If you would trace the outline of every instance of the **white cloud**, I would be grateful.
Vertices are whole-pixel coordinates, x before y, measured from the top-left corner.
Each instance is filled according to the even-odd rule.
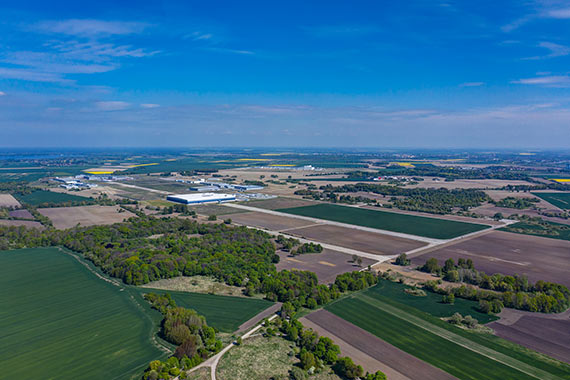
[[[22,80],[40,82],[63,83],[72,83],[74,81],[63,78],[60,74],[41,71],[32,69],[22,68],[8,68],[0,67],[0,77],[2,78]]]
[[[247,50],[231,49],[227,48],[213,47],[207,47],[209,48],[205,48],[205,50],[214,51],[212,52],[226,53],[244,55],[255,55],[255,52]]]
[[[540,56],[536,56],[524,58],[526,60],[535,60],[553,58],[557,57],[566,56],[570,54],[570,47],[550,42],[542,42],[538,44],[538,47],[544,48],[550,50],[550,54]]]
[[[145,104],[144,104],[139,105],[143,108],[151,109],[152,108],[157,108],[161,106],[158,104],[147,103]]]
[[[549,76],[542,76],[530,78],[525,78],[512,81],[510,82],[515,84],[536,85],[548,87],[570,87],[570,76],[566,75],[553,75]]]
[[[6,93],[2,91],[0,91],[0,96],[6,96]]]
[[[558,19],[570,19],[570,8],[562,8],[560,9],[552,9],[545,12],[546,17]]]
[[[136,22],[108,21],[91,19],[70,19],[58,21],[47,21],[41,22],[33,26],[33,29],[46,33],[60,34],[87,37],[115,35],[124,35],[142,32],[148,25],[144,23]]]
[[[485,82],[464,82],[459,85],[459,87],[479,87],[485,85]]]
[[[124,110],[130,106],[130,103],[122,101],[98,101],[100,102],[96,102],[96,106],[99,110],[108,111]]]

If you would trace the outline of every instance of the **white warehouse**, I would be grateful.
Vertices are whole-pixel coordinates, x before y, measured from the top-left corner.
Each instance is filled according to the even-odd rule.
[[[236,196],[232,194],[212,193],[192,193],[190,194],[180,194],[167,196],[167,200],[169,201],[186,204],[190,204],[211,203],[218,202],[216,203],[232,201],[236,200]]]

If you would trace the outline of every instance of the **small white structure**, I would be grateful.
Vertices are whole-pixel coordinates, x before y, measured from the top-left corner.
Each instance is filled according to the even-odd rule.
[[[168,201],[186,204],[214,203],[219,203],[232,201],[236,201],[236,196],[232,194],[210,193],[194,193],[190,194],[180,194],[167,196]]]

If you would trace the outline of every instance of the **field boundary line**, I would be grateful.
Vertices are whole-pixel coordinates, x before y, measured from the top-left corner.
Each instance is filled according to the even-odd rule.
[[[422,319],[407,313],[393,306],[364,294],[359,294],[357,298],[370,305],[376,307],[405,321],[458,345],[483,356],[531,376],[541,380],[546,379],[556,380],[560,378],[550,373],[537,368],[477,343],[440,327],[434,325]]]
[[[331,225],[354,229],[370,232],[378,234],[394,236],[410,240],[420,241],[428,243],[440,243],[448,241],[446,240],[438,239],[403,233],[356,225],[311,217],[285,213],[273,210],[269,210],[232,203],[223,203],[224,206],[246,210],[255,212],[259,212],[284,217],[293,218],[310,221],[314,223]]]

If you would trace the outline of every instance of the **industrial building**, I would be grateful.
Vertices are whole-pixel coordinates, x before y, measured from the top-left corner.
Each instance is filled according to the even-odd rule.
[[[191,194],[180,194],[167,196],[168,201],[186,204],[216,203],[227,202],[236,200],[236,196],[232,194],[210,193],[193,193]]]

